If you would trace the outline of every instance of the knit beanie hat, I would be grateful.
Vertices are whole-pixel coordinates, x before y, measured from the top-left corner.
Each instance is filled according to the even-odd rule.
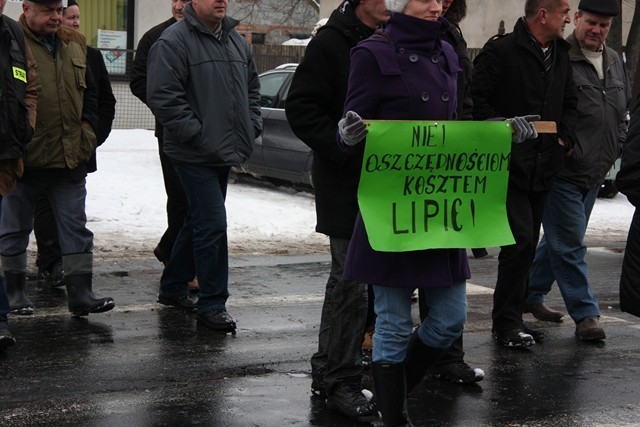
[[[403,13],[404,10],[409,1],[410,0],[385,0],[385,4],[388,11],[390,12]]]

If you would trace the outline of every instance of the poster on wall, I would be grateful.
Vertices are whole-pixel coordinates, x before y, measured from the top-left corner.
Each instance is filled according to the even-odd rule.
[[[110,74],[126,74],[126,58],[125,51],[127,44],[127,31],[106,30],[98,29],[98,39],[97,44],[103,55],[105,64],[107,69]]]

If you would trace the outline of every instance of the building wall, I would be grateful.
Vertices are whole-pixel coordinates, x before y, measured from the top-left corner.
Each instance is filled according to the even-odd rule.
[[[481,48],[490,37],[497,34],[500,21],[504,19],[506,32],[511,32],[516,21],[523,13],[524,0],[494,0],[468,1],[468,11],[466,19],[461,23],[462,30],[470,48]],[[170,0],[135,0],[134,49],[140,38],[147,30],[170,17]],[[296,15],[290,24],[292,29],[287,31],[304,33],[313,29],[317,16],[310,19],[306,5],[298,11],[301,15]],[[268,27],[261,17],[257,17],[249,30],[269,34],[273,33],[273,41],[267,38],[267,43],[280,43],[287,34]],[[625,37],[629,30],[635,5],[635,0],[623,0],[623,33]],[[320,18],[327,17],[342,2],[339,0],[320,0]],[[21,3],[9,0],[5,7],[5,14],[15,19],[21,14]],[[230,6],[229,15],[241,20],[239,5],[247,6],[247,1],[230,0]],[[579,0],[569,0],[572,7],[572,12],[576,10]],[[564,32],[566,36],[573,30],[573,25],[569,24]],[[263,2],[278,4],[280,0],[263,0]]]
[[[307,3],[299,4],[287,10],[287,0],[260,0],[260,8],[255,8],[252,1],[230,0],[228,15],[241,21],[242,26],[238,28],[242,33],[247,35],[247,39],[251,42],[250,33],[265,33],[265,44],[277,44],[296,36],[309,36],[318,20],[318,12]],[[137,44],[144,33],[154,26],[170,18],[171,14],[171,0],[128,0],[135,2],[134,42],[133,46],[137,49]],[[5,14],[17,20],[22,12],[22,2],[9,0],[5,7]]]

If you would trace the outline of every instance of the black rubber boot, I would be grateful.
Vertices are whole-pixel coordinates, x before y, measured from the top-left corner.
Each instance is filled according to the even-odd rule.
[[[5,281],[6,291],[11,309],[10,313],[21,315],[30,315],[34,313],[34,305],[28,298],[25,293],[26,281],[26,272],[12,271],[5,271]]]
[[[443,349],[438,349],[427,346],[418,338],[418,329],[412,335],[409,341],[407,349],[407,353],[405,361],[405,370],[407,378],[406,388],[408,393],[425,377],[427,370],[433,366],[438,360],[444,351]]]
[[[69,311],[75,316],[86,316],[90,313],[99,313],[108,311],[114,308],[115,304],[113,298],[97,298],[92,291],[92,273],[83,273],[81,274],[68,275],[64,277],[68,295],[68,303]]]
[[[400,426],[412,426],[407,411],[407,403],[406,399],[407,393],[405,377],[405,364],[398,364],[372,363],[372,364],[372,373],[374,384],[376,403],[378,409],[382,415],[382,420],[385,427]]]

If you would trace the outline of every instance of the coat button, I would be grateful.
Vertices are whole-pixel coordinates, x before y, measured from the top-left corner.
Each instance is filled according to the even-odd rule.
[[[446,92],[444,92],[441,96],[442,101],[447,102],[448,102],[450,98],[448,93]]]
[[[418,61],[418,55],[416,54],[411,54],[409,58],[410,62],[414,63]]]
[[[431,57],[431,61],[435,64],[437,64],[439,61],[439,57],[438,55],[434,55]]]
[[[404,53],[405,51],[405,49],[403,48],[399,48],[399,53]]]
[[[424,91],[421,95],[421,97],[422,101],[427,102],[430,98],[430,97],[429,93],[425,92]]]

